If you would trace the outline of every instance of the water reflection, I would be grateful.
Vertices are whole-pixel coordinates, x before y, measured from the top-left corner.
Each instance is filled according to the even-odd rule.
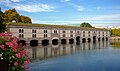
[[[71,54],[82,51],[87,51],[97,49],[101,49],[109,47],[109,41],[103,41],[105,42],[100,41],[102,42],[97,42],[95,43],[91,42],[87,43],[89,42],[83,43],[78,44],[80,45],[72,44],[66,44],[62,45],[64,44],[52,45],[44,46],[40,45],[36,47],[29,47],[31,46],[27,45],[27,48],[28,46],[27,51],[31,52],[30,53],[29,58],[30,56],[31,60],[40,60],[49,58],[59,56]]]
[[[112,46],[115,48],[120,48],[120,40],[111,40],[110,45],[111,43],[111,47]]]

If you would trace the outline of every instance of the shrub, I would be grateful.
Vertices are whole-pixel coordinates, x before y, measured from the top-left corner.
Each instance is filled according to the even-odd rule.
[[[13,38],[11,33],[0,33],[0,60],[4,60],[4,61],[8,62],[9,66],[8,67],[8,71],[24,71],[29,69],[29,66],[26,65],[30,62],[30,60],[25,49],[25,48],[26,47],[21,44],[18,45],[17,41],[18,43],[19,39],[15,37],[14,36]]]

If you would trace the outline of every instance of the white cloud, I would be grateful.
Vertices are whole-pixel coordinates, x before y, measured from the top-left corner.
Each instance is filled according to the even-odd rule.
[[[120,14],[110,14],[108,15],[98,15],[93,17],[78,19],[81,20],[98,20],[96,21],[102,20],[100,21],[104,20],[103,21],[107,20],[112,21],[120,21]]]
[[[74,7],[74,9],[75,7],[77,11],[84,11],[85,9],[83,6],[72,3],[67,3],[70,5]]]
[[[45,4],[44,4],[38,3],[40,4],[32,4],[26,5],[18,4],[9,6],[18,10],[29,12],[50,12],[54,11],[54,9],[55,7]]]
[[[110,7],[102,7],[100,6],[95,9],[102,10],[109,10],[113,9],[111,10],[115,9],[118,10],[116,9],[120,9],[120,6],[116,6]]]
[[[10,0],[13,2],[20,2],[22,0]]]
[[[65,0],[65,2],[68,2],[72,0],[70,0]]]

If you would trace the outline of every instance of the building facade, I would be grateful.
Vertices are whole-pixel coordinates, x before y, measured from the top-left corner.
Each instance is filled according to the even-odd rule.
[[[15,24],[9,24],[8,27],[8,31],[13,33],[13,36],[16,36],[20,38],[20,40],[24,42],[29,44],[30,43],[34,43],[34,45],[36,41],[37,45],[39,43],[54,43],[52,44],[61,43],[65,44],[68,43],[78,43],[83,42],[98,41],[109,40],[109,36],[110,36],[109,30],[97,28],[83,28],[74,26],[70,26],[56,25],[51,25],[35,24],[21,24],[17,23]]]

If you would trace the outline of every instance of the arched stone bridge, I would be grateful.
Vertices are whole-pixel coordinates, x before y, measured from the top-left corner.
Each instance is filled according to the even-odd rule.
[[[20,38],[20,42],[22,42],[24,44],[30,44],[32,47],[32,45],[45,44],[56,44],[60,43],[64,44],[71,43],[69,44],[75,43],[79,44],[81,42],[89,42],[104,41],[108,41],[109,39],[110,33],[109,35],[109,30],[105,29],[95,28],[83,28],[74,26],[70,26],[56,25],[52,25],[36,24],[22,24],[16,23],[12,23],[8,25],[8,31],[13,33],[13,35],[18,37]]]

